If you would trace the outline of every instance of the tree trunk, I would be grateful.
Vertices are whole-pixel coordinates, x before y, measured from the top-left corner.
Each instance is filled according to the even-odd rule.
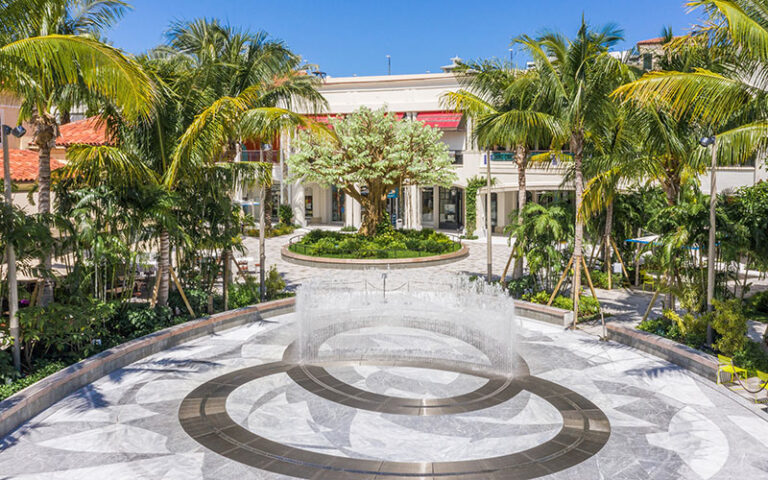
[[[579,306],[581,282],[584,228],[583,217],[580,212],[583,198],[583,154],[584,134],[582,130],[578,130],[571,139],[571,148],[574,160],[574,170],[576,222],[575,227],[573,262],[574,274],[572,283],[573,287],[574,328],[579,316]]]
[[[516,161],[518,169],[518,217],[517,219],[518,225],[522,224],[523,218],[522,214],[527,202],[527,181],[526,177],[528,148],[519,144],[516,149]],[[518,279],[523,276],[524,268],[524,258],[520,255],[515,261],[513,272],[513,278]]]
[[[158,266],[158,277],[156,281],[159,282],[158,290],[157,303],[158,306],[164,307],[168,306],[168,302],[170,285],[169,281],[170,275],[170,240],[168,232],[163,230],[160,236],[160,248]]]
[[[272,217],[273,197],[271,188],[264,187],[264,193],[263,197],[264,201],[263,203],[264,207],[264,225],[265,233],[268,234],[272,231]]]
[[[232,262],[231,255],[231,251],[229,247],[228,247],[223,250],[222,254],[223,260],[222,289],[223,297],[224,311],[229,311],[229,287],[232,282],[231,264]]]
[[[265,225],[267,221],[267,216],[266,200],[269,190],[269,188],[264,184],[261,189],[261,203],[265,207],[260,209],[259,250],[259,299],[261,303],[266,302],[266,278],[265,263],[266,259],[265,248],[266,229]]]
[[[34,142],[39,150],[38,191],[38,213],[44,216],[49,215],[51,210],[51,178],[50,157],[51,151],[55,146],[58,130],[55,118],[49,115],[34,115],[33,120],[35,125]],[[46,252],[41,259],[41,264],[45,271],[43,286],[39,300],[39,306],[46,306],[52,303],[54,299],[52,276],[52,252]]]
[[[605,250],[604,265],[608,281],[608,289],[612,289],[612,260],[613,256],[611,236],[612,234],[612,228],[614,212],[614,207],[613,200],[608,202],[606,209],[605,238],[604,242],[605,244]]]

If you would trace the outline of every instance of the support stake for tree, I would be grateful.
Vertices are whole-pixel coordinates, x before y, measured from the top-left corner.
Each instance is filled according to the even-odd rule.
[[[625,264],[621,255],[614,239],[610,239],[613,246],[613,251],[617,253],[616,254],[618,258],[622,268],[622,270],[629,283],[631,284],[631,281],[626,268]]]
[[[656,290],[648,307],[642,319],[642,322],[645,322],[650,314],[654,305],[655,304],[660,293],[660,290]]]
[[[152,297],[150,303],[150,308],[155,308],[159,291],[161,277],[163,272],[162,268],[158,263],[158,268]]]
[[[607,340],[607,333],[605,319],[601,304],[596,294],[596,292],[588,269],[584,257],[582,257],[582,265],[584,266],[588,282],[592,295],[598,303],[598,310],[601,318],[602,330],[602,335],[601,340]],[[574,328],[576,323],[577,319],[574,317]]]
[[[551,306],[558,293],[560,288],[561,288],[562,284],[567,276],[569,271],[572,266],[574,261],[574,257],[572,255],[567,266],[559,280],[546,306]]]
[[[195,314],[190,304],[180,283],[173,267],[169,264],[169,269],[172,278],[176,286],[179,291],[182,298],[192,318],[195,318]]]

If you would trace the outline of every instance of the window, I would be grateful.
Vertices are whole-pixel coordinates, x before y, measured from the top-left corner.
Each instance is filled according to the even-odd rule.
[[[434,225],[434,187],[422,188],[422,224]]]
[[[453,165],[463,165],[463,152],[461,151],[454,151],[452,152],[454,156]]]
[[[313,218],[313,196],[311,195],[306,195],[305,198],[305,218]]]
[[[334,185],[331,190],[332,200],[332,222],[343,222],[345,219],[345,193]]]
[[[650,53],[647,53],[643,54],[643,70],[645,71],[649,71],[653,69],[653,55]]]

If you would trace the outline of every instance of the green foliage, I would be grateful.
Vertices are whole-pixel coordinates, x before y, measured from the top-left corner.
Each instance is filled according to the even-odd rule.
[[[594,297],[582,295],[580,297],[580,306],[579,319],[582,320],[599,314],[599,302]],[[543,291],[525,294],[521,297],[525,301],[545,305],[548,303],[551,296],[551,292]],[[553,307],[572,311],[574,307],[572,298],[562,295],[557,295],[553,301],[552,305]]]
[[[6,385],[16,380],[22,375],[14,368],[12,356],[10,349],[5,350],[0,350],[0,385]]]
[[[293,208],[289,205],[283,204],[278,207],[278,214],[279,222],[284,225],[293,225],[294,217]]]
[[[171,308],[167,307],[157,307],[153,309],[148,308],[143,304],[138,306],[126,306],[117,317],[117,319],[123,332],[130,338],[137,338],[171,326],[175,324],[174,317]]]
[[[478,190],[487,185],[487,179],[477,176],[472,176],[468,181],[465,192],[466,196],[466,232],[467,236],[473,236],[477,228],[477,202]]]
[[[721,336],[715,344],[718,350],[730,356],[743,349],[747,342],[749,341],[746,335],[748,331],[747,318],[743,311],[740,300],[735,299],[724,301],[720,301],[716,300],[713,302],[714,312],[710,314],[712,326]]]
[[[436,255],[456,251],[461,246],[447,236],[429,229],[417,230],[395,230],[390,227],[385,229],[383,225],[375,236],[369,237],[358,234],[349,234],[333,231],[314,230],[305,235],[301,240],[290,247],[291,251],[312,256],[323,256],[339,258],[405,258],[426,255]]]
[[[526,294],[531,294],[535,290],[536,284],[535,276],[531,275],[524,275],[523,277],[511,280],[507,285],[510,295],[515,298],[522,298]]]
[[[294,232],[297,228],[296,226],[289,224],[285,224],[281,222],[273,226],[273,228],[269,229],[266,235],[266,238],[270,238],[277,237],[290,234]],[[246,235],[253,237],[259,237],[260,233],[260,230],[256,228],[251,228],[246,230]]]
[[[31,367],[34,356],[70,360],[88,356],[101,350],[98,341],[108,333],[107,325],[114,312],[114,305],[95,301],[91,301],[78,305],[54,303],[46,307],[34,307],[19,310],[19,322],[21,329],[20,341],[26,366]],[[92,344],[95,339],[97,344]]]
[[[746,307],[748,311],[757,313],[765,315],[768,315],[768,291],[762,291],[764,292],[759,292],[753,295],[746,300]]]
[[[605,271],[594,270],[590,272],[591,279],[595,288],[608,289],[608,275]],[[588,285],[586,274],[582,274],[582,285]],[[616,287],[617,282],[616,281],[621,279],[615,276],[613,277],[614,285],[612,286]]]
[[[763,372],[768,372],[768,355],[760,346],[757,342],[747,341],[741,349],[733,353],[733,363],[738,366],[746,369],[749,371],[759,370]]]
[[[648,319],[637,326],[638,329],[679,342],[683,343],[693,348],[701,348],[706,342],[706,330],[707,322],[705,316],[698,316],[688,313],[682,316],[671,310],[667,309],[663,313],[661,317]]]
[[[244,283],[236,283],[230,284],[229,291],[229,307],[235,309],[253,305],[259,302],[259,284],[257,279],[253,276],[248,276]]]
[[[34,373],[7,384],[0,385],[0,401],[1,401],[39,381],[46,377],[55,373],[67,367],[67,364],[62,362],[51,362],[39,367],[35,369]]]
[[[286,282],[279,273],[276,266],[274,264],[267,273],[265,281],[266,296],[267,300],[270,300],[278,298],[283,295],[286,287]]]
[[[345,226],[340,229],[341,232],[357,232],[358,230],[356,227],[352,226]]]

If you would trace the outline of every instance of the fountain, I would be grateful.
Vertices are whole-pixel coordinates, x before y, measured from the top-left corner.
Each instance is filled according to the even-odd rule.
[[[514,301],[497,286],[459,276],[451,285],[415,285],[411,282],[401,281],[390,273],[366,272],[355,283],[313,280],[302,285],[298,292],[296,345],[287,359],[302,365],[324,364],[338,362],[375,361],[392,364],[418,364],[426,368],[435,365],[450,365],[471,372],[511,377],[519,373],[521,362],[515,351],[514,326],[515,322]],[[423,332],[425,342],[400,343],[380,341],[381,334],[402,332],[404,328]],[[430,349],[428,339],[431,334],[451,338],[456,347],[451,349]]]

